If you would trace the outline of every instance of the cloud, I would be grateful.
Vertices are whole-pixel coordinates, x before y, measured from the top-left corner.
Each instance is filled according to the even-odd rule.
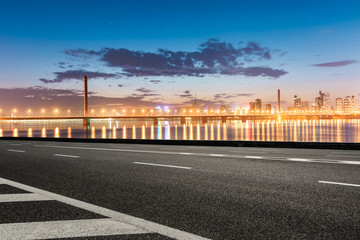
[[[157,84],[163,81],[160,80],[150,80],[149,82],[156,84]]]
[[[50,79],[40,78],[41,79],[38,79],[44,83],[57,83],[62,82],[65,80],[69,80],[76,79],[78,80],[83,79],[84,75],[91,79],[98,78],[104,78],[104,79],[117,77],[117,75],[116,74],[97,72],[91,72],[83,70],[69,70],[65,72],[55,72],[55,77],[54,79]]]
[[[251,93],[247,93],[231,94],[221,93],[219,94],[214,95],[214,99],[216,100],[223,99],[227,99],[239,97],[250,97],[256,94]]]
[[[125,85],[123,84],[118,84],[118,87],[123,88],[121,87],[125,87]]]
[[[3,113],[10,112],[10,109],[17,108],[21,114],[21,111],[25,111],[29,108],[33,109],[34,112],[44,108],[49,109],[55,107],[62,109],[71,109],[78,110],[83,108],[83,92],[75,89],[59,89],[36,86],[35,87],[17,88],[0,88],[0,102],[2,103],[1,108],[3,109]],[[122,97],[112,97],[98,96],[91,92],[89,98],[89,104],[90,108],[103,108],[112,105],[117,105],[127,107],[152,107],[163,104],[155,98],[147,101],[146,97],[159,97],[159,94],[151,93],[153,94],[138,94]]]
[[[310,66],[321,67],[336,67],[345,66],[351,64],[359,62],[356,60],[345,60],[341,61],[331,62],[316,64]]]
[[[188,51],[173,51],[165,49],[159,49],[155,52],[149,52],[135,51],[123,48],[116,49],[114,48],[104,48],[99,51],[81,49],[67,50],[64,52],[72,57],[87,58],[97,56],[99,60],[103,62],[110,67],[117,67],[121,68],[123,72],[123,76],[130,77],[144,77],[165,76],[169,77],[180,76],[192,76],[199,77],[216,74],[225,75],[241,75],[251,77],[261,76],[263,77],[278,78],[287,73],[286,71],[269,67],[259,66],[246,66],[246,64],[251,63],[258,61],[269,60],[273,58],[273,54],[279,50],[272,50],[266,47],[262,47],[258,44],[254,42],[250,42],[245,45],[240,42],[238,47],[230,43],[220,41],[216,39],[210,39],[206,42],[199,45],[198,51],[186,52]]]
[[[191,90],[185,90],[183,94],[176,94],[176,96],[179,96],[181,98],[193,98],[193,95],[191,94]]]
[[[149,97],[160,96],[160,94],[149,93],[145,93],[143,94],[132,94],[132,96],[146,98],[144,97]]]
[[[136,91],[144,93],[148,93],[152,92],[152,90],[144,88],[144,87],[140,88],[134,90]]]

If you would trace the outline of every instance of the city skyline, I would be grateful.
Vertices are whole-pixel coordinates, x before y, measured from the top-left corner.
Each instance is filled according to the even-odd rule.
[[[72,107],[75,99],[81,97],[81,78],[86,74],[89,78],[90,103],[108,108],[117,107],[154,107],[159,105],[190,106],[196,93],[199,102],[210,107],[225,105],[234,108],[242,108],[258,97],[265,103],[277,104],[276,92],[279,87],[282,91],[282,106],[293,106],[293,95],[299,95],[304,101],[313,102],[317,91],[331,92],[333,106],[337,97],[358,96],[360,91],[354,87],[360,77],[357,70],[360,48],[354,42],[360,41],[360,34],[356,30],[360,25],[360,19],[356,11],[360,6],[357,1],[328,1],[326,5],[305,1],[289,9],[285,1],[276,1],[272,3],[257,2],[262,8],[255,8],[255,4],[226,1],[220,5],[213,1],[186,2],[169,5],[162,1],[137,5],[130,2],[115,3],[110,1],[106,8],[93,1],[86,5],[74,2],[69,9],[67,1],[53,1],[49,3],[39,1],[4,3],[0,20],[8,24],[0,26],[0,49],[3,53],[0,57],[1,72],[0,81],[0,101],[9,107],[40,108],[44,106],[66,108]],[[33,11],[26,11],[31,3]],[[183,18],[185,11],[189,18]]]

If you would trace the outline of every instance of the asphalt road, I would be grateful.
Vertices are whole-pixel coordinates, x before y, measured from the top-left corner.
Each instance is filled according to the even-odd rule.
[[[212,239],[360,239],[360,151],[262,148],[179,146],[120,144],[19,141],[0,141],[0,178],[13,181],[135,217],[188,233]],[[0,233],[2,224],[42,222],[46,221],[98,219],[102,212],[80,209],[66,202],[56,201],[32,201],[0,202]],[[73,238],[74,239],[172,239],[157,232],[144,233],[101,237]],[[0,185],[0,194],[25,194],[29,191],[5,184]]]

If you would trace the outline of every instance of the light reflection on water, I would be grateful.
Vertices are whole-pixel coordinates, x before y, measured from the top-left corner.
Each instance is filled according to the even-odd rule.
[[[186,140],[236,140],[259,141],[294,141],[317,142],[360,142],[360,119],[348,120],[339,120],[296,120],[274,121],[227,121],[225,124],[220,121],[211,121],[204,123],[193,121],[189,121],[185,124],[169,121],[160,122],[155,126],[152,121],[126,121],[104,120],[92,120],[89,128],[84,128],[81,121],[75,120],[53,121],[0,121],[0,137],[33,137],[78,138],[82,138],[86,137],[91,138],[116,139],[163,139]]]

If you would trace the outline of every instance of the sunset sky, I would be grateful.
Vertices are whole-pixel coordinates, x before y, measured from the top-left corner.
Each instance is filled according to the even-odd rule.
[[[160,105],[187,105],[192,102],[195,93],[201,103],[214,107],[224,104],[233,107],[242,107],[259,97],[266,103],[275,103],[277,89],[281,88],[284,107],[292,104],[292,97],[296,94],[312,104],[319,90],[330,92],[333,98],[360,94],[360,1],[312,1],[279,0],[275,1],[225,1],[82,1],[72,0],[30,1],[2,0],[0,7],[0,108],[72,107],[81,109],[81,81],[85,73],[89,77],[91,94],[90,107],[154,107]]]

